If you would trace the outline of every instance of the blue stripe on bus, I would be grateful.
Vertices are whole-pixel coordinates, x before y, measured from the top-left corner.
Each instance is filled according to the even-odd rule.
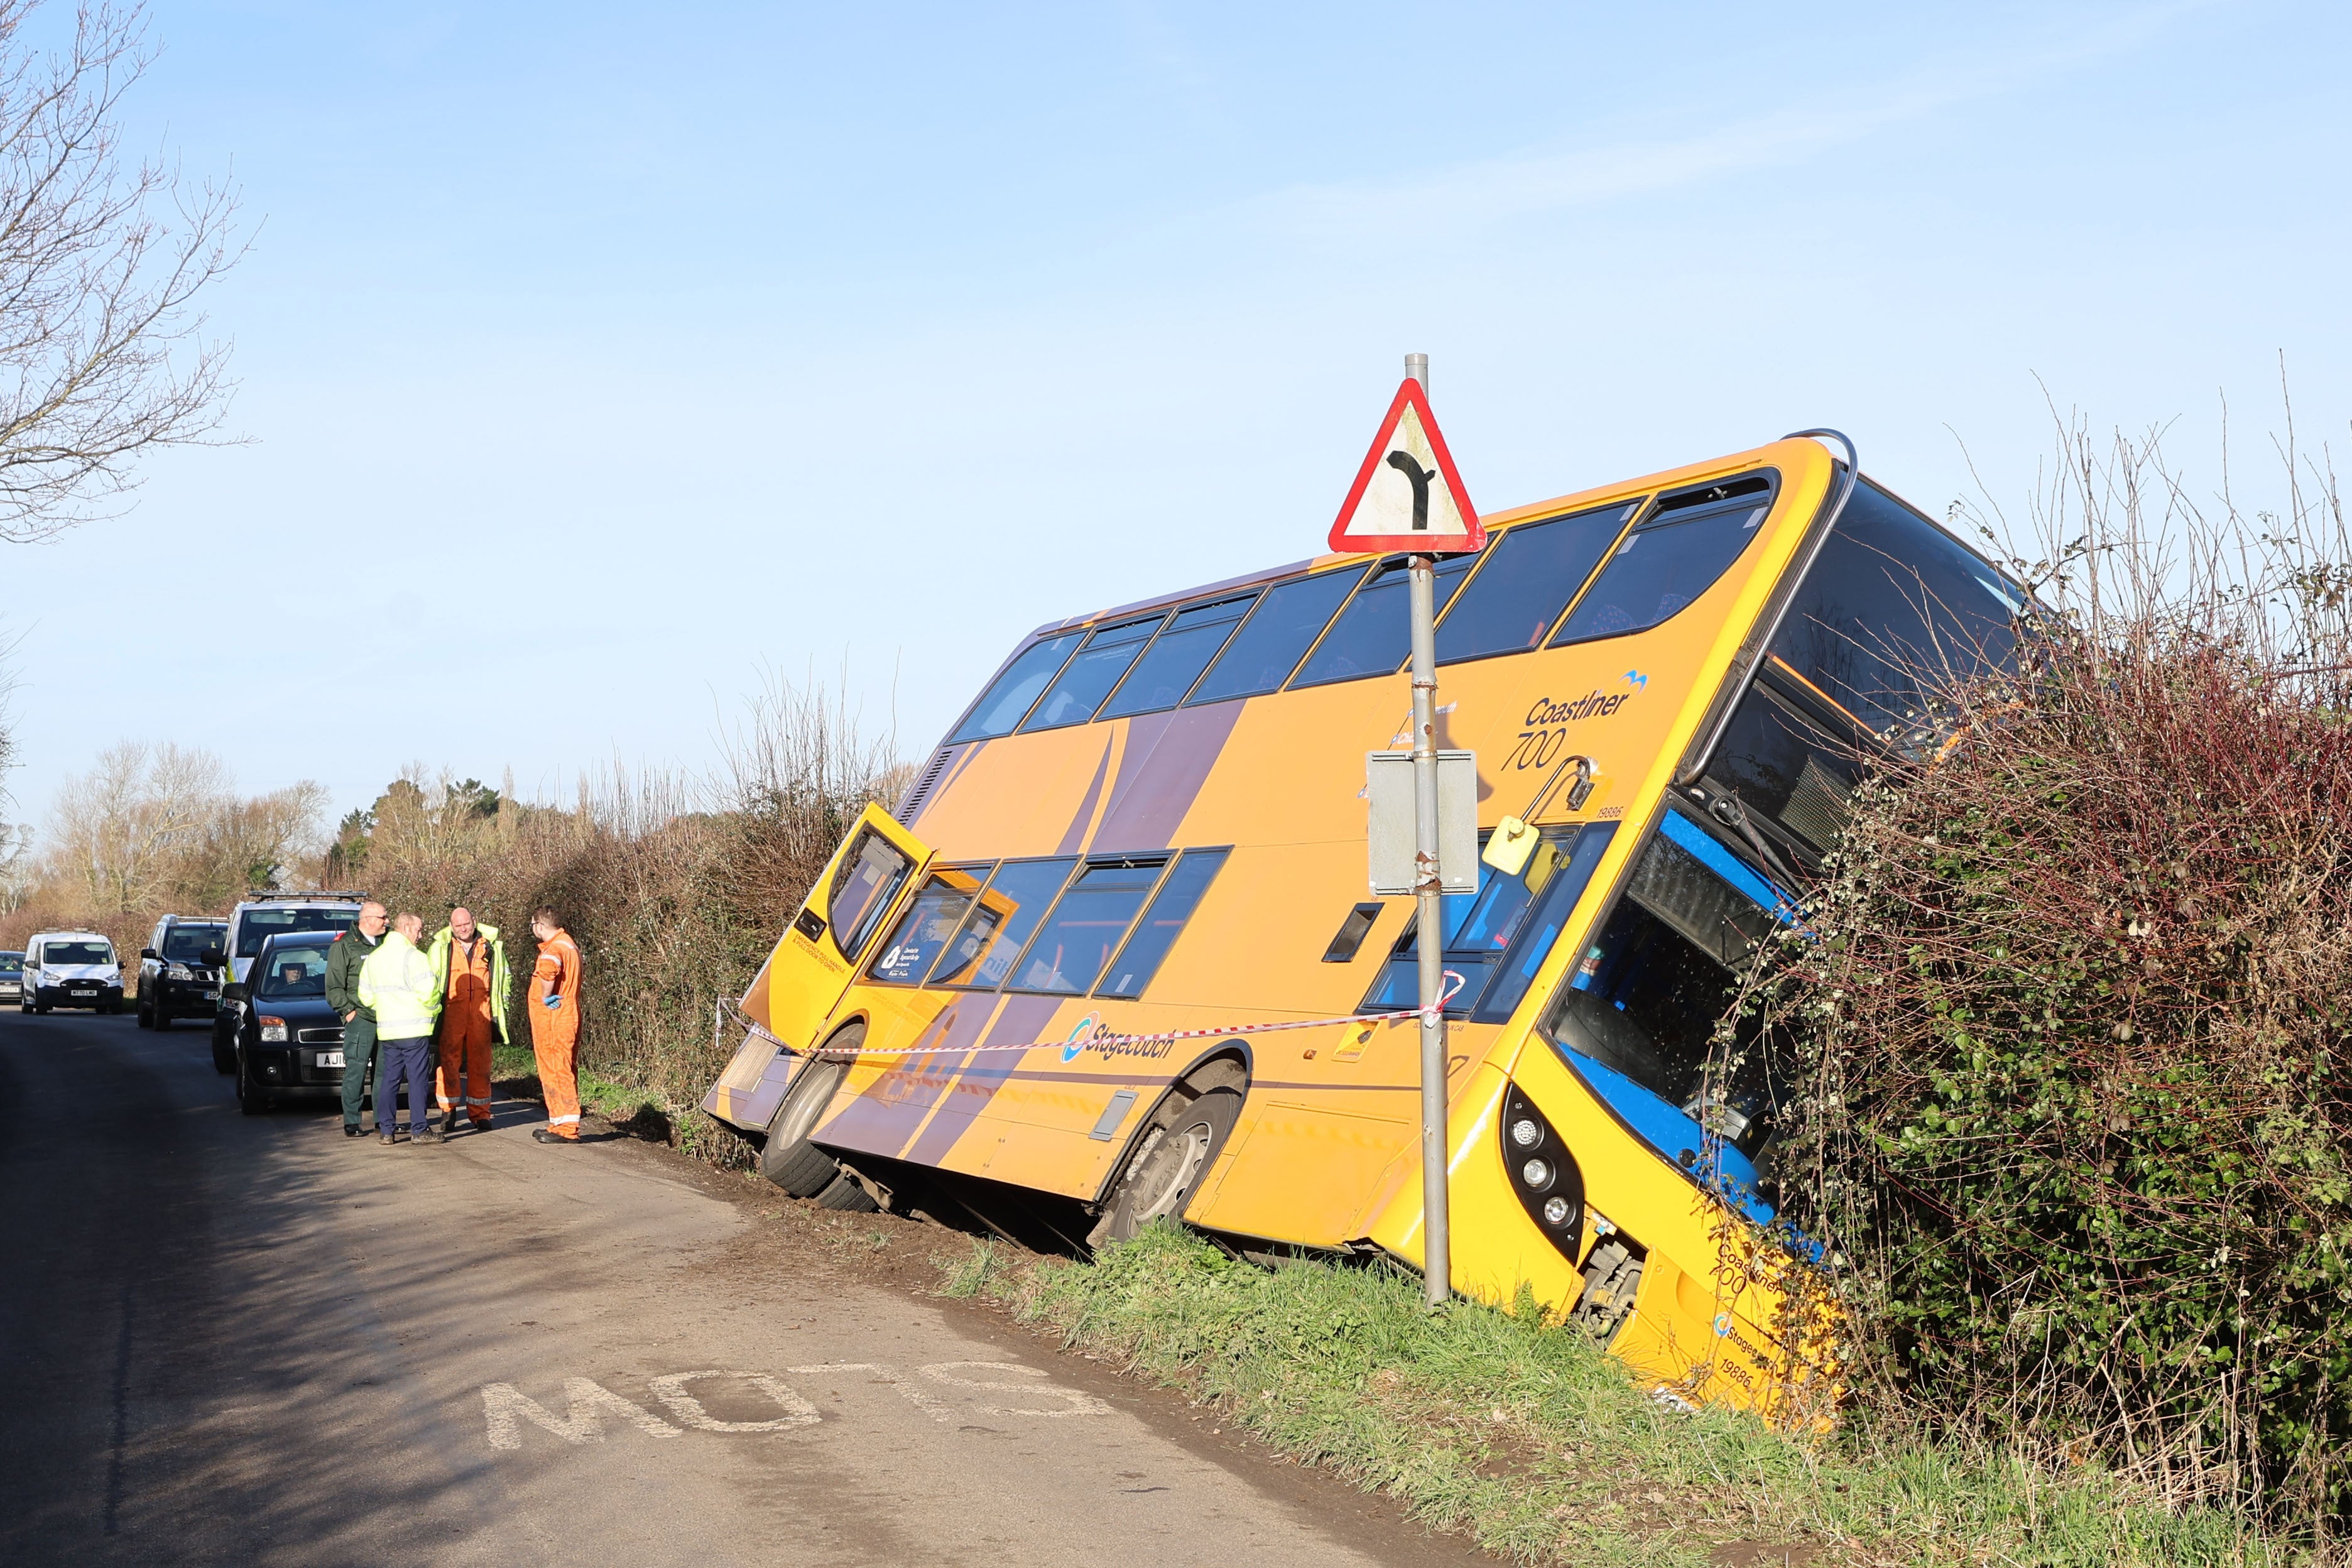
[[[1769,1225],[1776,1211],[1755,1194],[1756,1169],[1748,1157],[1728,1144],[1715,1140],[1711,1172],[1699,1168],[1710,1157],[1709,1142],[1699,1123],[1635,1080],[1580,1052],[1562,1046],[1557,1047],[1571,1067],[1642,1140],[1757,1224]]]
[[[1795,925],[1794,900],[1729,852],[1709,834],[1678,812],[1669,808],[1661,826],[1663,833],[1773,916],[1781,925]]]

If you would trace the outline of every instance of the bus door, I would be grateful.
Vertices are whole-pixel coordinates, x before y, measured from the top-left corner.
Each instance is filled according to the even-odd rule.
[[[822,1043],[815,1037],[844,995],[867,950],[897,905],[929,863],[933,853],[877,805],[869,805],[814,885],[742,999],[740,1012],[768,1033],[750,1032],[702,1105],[710,1114],[740,1129],[764,1130],[799,1059],[778,1049],[775,1039],[804,1052]]]

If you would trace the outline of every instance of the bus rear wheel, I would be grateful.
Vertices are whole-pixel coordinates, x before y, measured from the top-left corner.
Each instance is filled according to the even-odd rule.
[[[1223,1084],[1202,1089],[1182,1085],[1171,1092],[1131,1149],[1110,1188],[1098,1222],[1087,1239],[1091,1247],[1130,1239],[1157,1218],[1180,1219],[1238,1120],[1244,1097],[1239,1088]]]
[[[759,1161],[760,1173],[793,1197],[813,1197],[825,1191],[840,1173],[839,1163],[808,1138],[848,1071],[850,1061],[821,1056],[809,1061],[793,1079],[771,1122]],[[862,1043],[866,1027],[860,1023],[843,1029],[825,1043],[824,1052],[854,1052]]]

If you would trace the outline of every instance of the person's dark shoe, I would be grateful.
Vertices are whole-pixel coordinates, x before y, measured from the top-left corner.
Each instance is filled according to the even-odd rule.
[[[348,1123],[343,1126],[343,1134],[348,1138],[364,1137],[366,1131],[362,1125],[356,1123]]]
[[[396,1139],[394,1134],[389,1131],[379,1134],[379,1142],[383,1145],[388,1147],[395,1144]]]
[[[578,1139],[563,1137],[545,1128],[533,1129],[532,1136],[534,1141],[542,1143],[570,1145],[576,1144]]]

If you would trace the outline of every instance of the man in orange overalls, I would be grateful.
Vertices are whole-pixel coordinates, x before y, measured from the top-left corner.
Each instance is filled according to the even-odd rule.
[[[454,1131],[460,1097],[472,1129],[488,1131],[492,1123],[492,1046],[507,1043],[510,977],[508,956],[498,927],[478,923],[469,910],[461,906],[451,910],[448,923],[432,940],[427,954],[442,989],[443,1004],[437,1027],[439,1049],[437,1096],[446,1132]]]
[[[577,944],[561,924],[553,909],[543,905],[533,911],[530,926],[540,946],[532,977],[530,1014],[538,1073],[548,1112],[548,1126],[533,1130],[535,1142],[576,1144],[579,1140],[580,1107],[576,1078],[582,961]]]

